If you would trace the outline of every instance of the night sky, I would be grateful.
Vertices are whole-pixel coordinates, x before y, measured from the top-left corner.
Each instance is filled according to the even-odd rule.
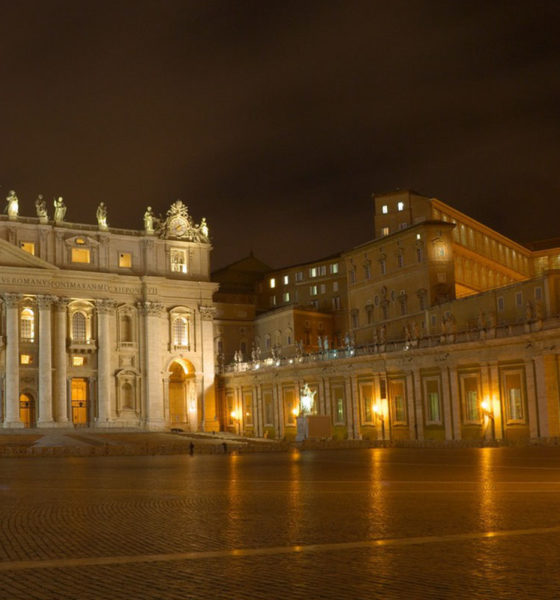
[[[67,221],[95,223],[95,209],[100,200],[108,203],[110,226],[140,228],[147,204],[162,214],[178,197],[187,204],[196,222],[206,216],[214,244],[213,267],[237,260],[251,251],[274,267],[311,260],[357,245],[373,237],[371,195],[405,187],[436,197],[519,241],[560,236],[560,2],[428,1],[236,1],[0,0],[1,37],[0,46],[1,201],[15,188],[20,200],[20,214],[34,216],[34,199],[42,192],[52,213],[52,197],[62,195],[68,207]]]

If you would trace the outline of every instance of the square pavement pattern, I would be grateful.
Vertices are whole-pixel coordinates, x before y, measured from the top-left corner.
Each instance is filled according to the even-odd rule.
[[[521,598],[556,599],[560,597],[560,448],[491,448],[442,450],[378,449],[232,455],[83,457],[0,460],[0,597],[7,600],[197,599],[344,598],[358,599],[385,598]]]

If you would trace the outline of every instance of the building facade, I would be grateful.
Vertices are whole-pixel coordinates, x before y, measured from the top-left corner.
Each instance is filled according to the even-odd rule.
[[[374,238],[369,242],[348,250],[337,259],[344,277],[336,286],[345,299],[342,325],[333,326],[339,333],[295,355],[282,343],[272,355],[265,351],[225,366],[220,376],[221,422],[232,431],[290,439],[296,436],[297,417],[302,414],[304,396],[314,400],[308,416],[329,416],[332,438],[403,441],[504,439],[510,442],[560,437],[560,249],[555,241],[528,248],[514,242],[438,200],[405,190],[374,196]],[[284,273],[304,272],[303,265],[266,273],[256,285],[256,306],[264,310],[268,298],[275,295],[277,303],[268,301],[268,310],[255,316],[255,333],[258,321],[272,323],[282,341],[281,322],[289,332],[292,326],[286,319],[287,306],[277,306]],[[315,318],[337,318],[326,302]],[[306,309],[293,303],[291,311]]]
[[[12,192],[8,198],[7,215],[0,216],[0,275],[1,319],[0,373],[2,394],[0,421],[4,428],[77,426],[158,429],[173,427],[191,430],[219,428],[214,388],[213,299],[217,286],[209,281],[210,245],[206,220],[195,226],[182,201],[174,202],[163,221],[156,219],[149,207],[144,216],[144,228],[138,231],[109,228],[106,207],[102,202],[97,210],[97,226],[66,222],[66,207],[61,197],[55,200],[53,218],[49,218],[44,201],[37,199],[35,217],[20,216],[17,196]]]

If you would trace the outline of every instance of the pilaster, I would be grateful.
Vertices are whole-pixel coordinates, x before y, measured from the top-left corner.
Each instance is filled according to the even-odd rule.
[[[53,425],[52,364],[51,308],[54,298],[53,296],[38,296],[37,301],[39,312],[39,368],[38,389],[39,411],[37,423],[38,427],[47,427]]]
[[[23,426],[19,414],[19,302],[22,296],[18,294],[5,294],[4,299],[6,310],[6,367],[5,390],[5,418],[3,426],[6,428],[22,428]]]

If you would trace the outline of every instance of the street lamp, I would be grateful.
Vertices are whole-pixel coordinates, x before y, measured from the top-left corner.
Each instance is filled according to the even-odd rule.
[[[492,441],[495,441],[495,420],[493,412],[492,413],[490,402],[487,400],[483,400],[481,403],[481,408],[485,417],[486,417],[491,421],[491,425]]]
[[[231,417],[234,423],[235,433],[240,436],[240,417],[238,411],[234,410],[232,410],[230,414]]]
[[[382,408],[379,404],[375,404],[373,407],[373,411],[376,416],[377,419],[381,421],[382,435],[383,446],[384,444],[385,446],[385,429],[384,414]]]

